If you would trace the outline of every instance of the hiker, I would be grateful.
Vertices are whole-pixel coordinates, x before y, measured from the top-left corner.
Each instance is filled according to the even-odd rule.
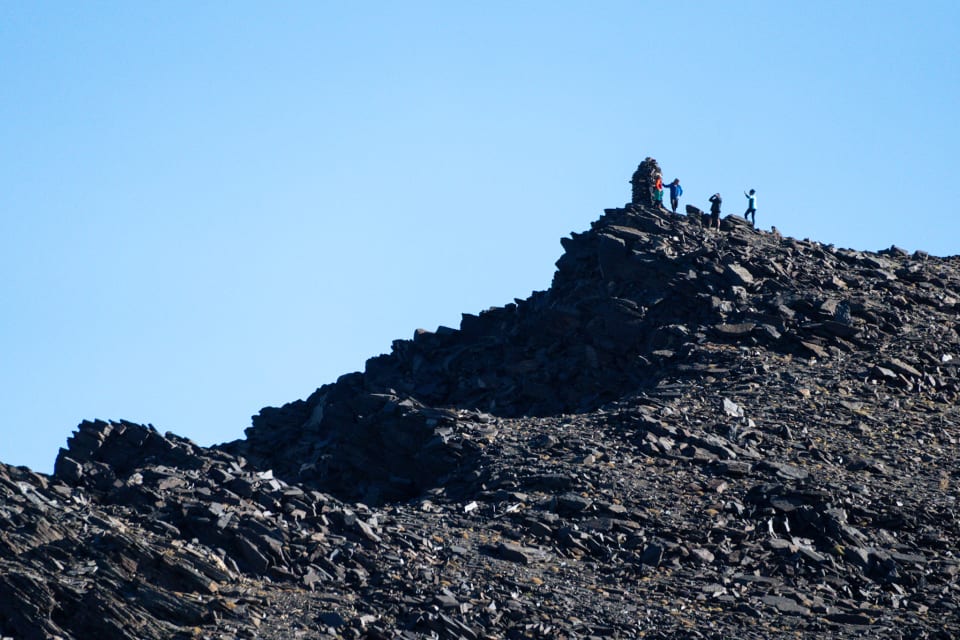
[[[751,221],[751,225],[755,227],[756,225],[755,221],[756,207],[756,193],[754,189],[750,189],[749,193],[744,191],[744,195],[748,198],[748,207],[744,214],[745,219]],[[752,215],[752,221],[750,220]]]
[[[663,197],[663,183],[662,176],[658,173],[656,176],[655,180],[653,198],[655,206],[662,207]]]
[[[672,211],[676,215],[679,202],[679,196],[683,194],[679,179],[676,179],[668,185],[670,192],[670,200]]]
[[[711,218],[709,227],[715,227],[718,231],[720,228],[720,217],[722,200],[719,193],[714,193],[709,199],[711,206],[710,210]]]

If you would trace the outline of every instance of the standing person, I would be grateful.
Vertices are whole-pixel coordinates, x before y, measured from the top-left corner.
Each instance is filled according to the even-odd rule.
[[[722,200],[719,193],[715,193],[708,199],[711,204],[710,212],[711,216],[710,227],[715,227],[719,232],[720,226],[720,217]]]
[[[661,174],[658,173],[656,176],[654,188],[654,205],[662,208],[663,196],[663,182]]]
[[[749,193],[744,191],[744,195],[748,198],[748,207],[744,214],[745,219],[750,220],[752,215],[752,220],[751,222],[752,226],[756,226],[755,220],[756,208],[756,193],[754,189],[750,189]]]
[[[679,197],[682,195],[683,191],[680,185],[679,179],[676,179],[668,185],[670,192],[670,200],[672,211],[676,215],[679,202]]]

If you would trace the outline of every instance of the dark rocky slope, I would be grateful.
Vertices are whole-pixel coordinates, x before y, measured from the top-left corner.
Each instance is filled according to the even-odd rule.
[[[698,219],[651,208],[638,187],[637,204],[608,211],[586,232],[567,237],[550,290],[463,319],[460,328],[418,333],[307,399],[259,412],[244,440],[209,449],[144,425],[85,421],[61,452],[52,478],[0,464],[0,637],[219,638],[780,637],[948,638],[960,635],[960,521],[957,510],[960,362],[960,260],[891,250],[868,254],[761,232],[730,216],[719,233],[701,229]]]

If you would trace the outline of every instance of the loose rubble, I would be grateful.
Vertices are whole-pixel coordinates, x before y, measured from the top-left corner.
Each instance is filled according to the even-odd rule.
[[[53,477],[0,464],[0,637],[21,638],[578,638],[768,638],[772,637],[945,638],[960,636],[960,518],[956,504],[960,479],[960,260],[901,251],[859,252],[763,232],[732,216],[723,220],[720,233],[701,228],[699,215],[679,216],[651,208],[646,187],[657,163],[648,158],[636,173],[632,203],[606,212],[588,231],[565,238],[551,289],[478,314],[464,314],[460,327],[420,332],[303,400],[259,411],[244,439],[207,449],[171,433],[131,422],[84,421],[60,452]]]

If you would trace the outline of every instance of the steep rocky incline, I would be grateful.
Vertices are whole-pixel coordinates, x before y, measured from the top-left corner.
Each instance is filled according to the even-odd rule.
[[[728,217],[720,234],[701,229],[696,220],[633,207],[608,211],[588,232],[567,238],[551,289],[510,305],[463,317],[459,330],[418,331],[413,340],[395,340],[391,353],[368,360],[365,372],[347,375],[303,401],[261,411],[234,450],[290,479],[312,483],[355,498],[371,499],[369,481],[389,498],[413,496],[471,458],[474,423],[452,410],[422,410],[422,406],[484,411],[501,417],[542,416],[588,412],[631,393],[725,376],[731,361],[753,348],[768,354],[815,361],[873,397],[877,389],[897,388],[934,407],[951,407],[960,392],[955,359],[960,291],[957,258],[943,259],[893,249],[873,255],[755,231],[741,219]]]
[[[243,440],[208,449],[172,434],[129,422],[83,422],[59,454],[53,478],[0,464],[0,637],[27,638],[563,638],[618,637],[683,638],[768,637],[946,638],[960,636],[960,519],[956,504],[960,479],[960,260],[899,251],[858,252],[762,232],[731,216],[719,232],[702,229],[698,216],[675,216],[649,205],[642,178],[634,186],[640,202],[607,211],[588,231],[566,238],[550,290],[464,318],[459,328],[422,332],[303,400],[259,412]],[[654,175],[650,159],[638,176]]]

